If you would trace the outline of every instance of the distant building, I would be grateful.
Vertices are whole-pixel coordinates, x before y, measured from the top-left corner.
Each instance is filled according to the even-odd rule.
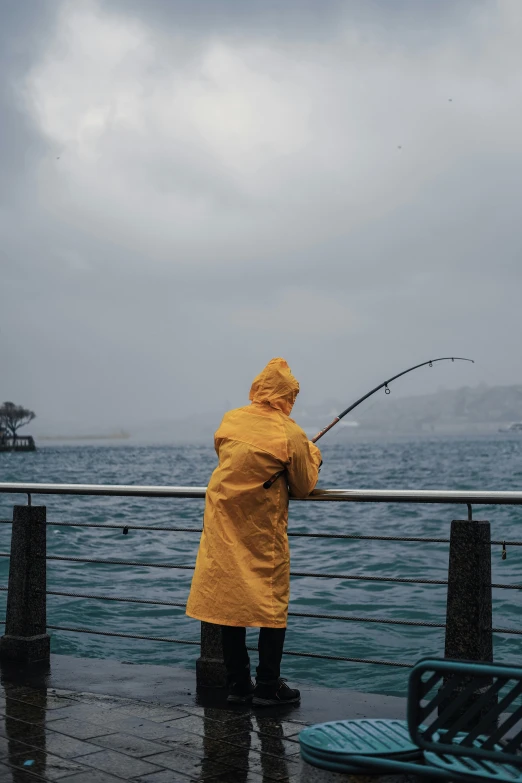
[[[17,451],[35,451],[36,449],[34,440],[32,436],[18,436],[14,438],[8,435],[4,428],[4,430],[0,430],[0,452]]]

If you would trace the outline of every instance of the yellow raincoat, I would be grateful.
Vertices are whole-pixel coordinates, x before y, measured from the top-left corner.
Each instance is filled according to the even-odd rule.
[[[227,412],[215,436],[215,446],[220,462],[212,475],[207,490],[203,531],[186,611],[188,615],[199,620],[221,625],[286,628],[290,585],[290,560],[287,533],[289,492],[294,497],[306,497],[316,486],[321,459],[320,450],[309,441],[305,433],[289,416],[300,388],[284,359],[272,359],[253,383],[250,393],[251,405]],[[283,467],[287,470],[267,491],[262,484]]]

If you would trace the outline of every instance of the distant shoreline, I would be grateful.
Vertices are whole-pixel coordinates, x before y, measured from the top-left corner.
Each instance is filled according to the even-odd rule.
[[[38,437],[38,441],[52,441],[56,442],[73,441],[109,440],[125,440],[131,437],[129,433],[123,430],[117,432],[108,434],[74,435],[42,435]]]
[[[424,432],[381,432],[371,431],[359,432],[353,429],[353,437],[326,437],[319,443],[321,450],[327,450],[339,448],[345,449],[356,443],[372,443],[391,444],[395,443],[444,442],[480,441],[484,442],[501,440],[506,441],[522,441],[522,433],[490,431],[486,432],[460,432],[446,433],[436,432],[432,433]],[[71,438],[42,442],[41,449],[52,448],[81,448],[85,449],[100,448],[183,448],[188,447],[214,450],[213,437],[189,439],[185,437],[161,439],[132,437],[112,439],[106,436],[98,439],[91,436],[88,440],[84,441]]]

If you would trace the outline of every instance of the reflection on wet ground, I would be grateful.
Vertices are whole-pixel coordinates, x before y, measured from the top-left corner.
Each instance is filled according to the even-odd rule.
[[[0,780],[22,783],[39,780],[81,783],[108,783],[112,781],[131,780],[137,783],[165,783],[173,781],[208,781],[230,783],[251,783],[265,781],[298,781],[300,772],[298,734],[304,724],[250,712],[179,704],[165,705],[101,695],[48,688],[42,689],[4,682],[0,702]]]
[[[51,664],[2,664],[0,692],[0,783],[35,783],[40,780],[68,783],[108,783],[125,780],[135,783],[273,783],[369,783],[405,783],[413,779],[406,776],[368,777],[364,775],[343,776],[314,769],[301,763],[298,736],[304,726],[319,721],[361,717],[403,717],[406,700],[333,689],[302,688],[303,704],[262,709],[226,704],[225,694],[218,688],[194,694],[192,673],[177,667],[129,665],[117,661],[51,656]]]

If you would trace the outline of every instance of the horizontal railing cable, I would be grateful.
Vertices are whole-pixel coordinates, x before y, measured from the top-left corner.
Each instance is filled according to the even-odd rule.
[[[288,611],[288,615],[294,617],[340,621],[346,621],[394,625],[403,625],[415,627],[438,628],[444,629],[446,624],[442,623],[378,617],[324,614]],[[111,596],[87,593],[79,593],[56,591],[46,591],[47,595],[85,599],[109,601],[180,608],[186,609],[186,603],[160,600],[142,599],[119,596]],[[492,632],[509,634],[522,635],[522,630],[510,628],[491,628]],[[8,588],[0,588],[6,592]]]
[[[378,541],[410,542],[433,543],[440,543],[449,544],[451,539],[447,538],[416,537],[394,536],[382,536],[366,535],[344,534],[310,533],[298,533],[288,532],[288,537],[307,537],[314,538],[337,539],[363,540]],[[522,546],[522,541],[490,540],[491,545]]]
[[[48,625],[47,629],[66,632],[91,634],[110,637],[143,640],[157,642],[173,643],[198,646],[200,645],[200,641],[184,640],[176,639],[165,637],[153,637],[144,635],[126,634],[121,633],[74,627]],[[347,657],[341,656],[325,655],[317,653],[307,653],[296,651],[285,650],[282,654],[292,656],[346,662],[351,662],[405,668],[412,668],[413,664],[399,662]],[[257,647],[248,647],[247,650],[256,651]]]
[[[413,668],[414,664],[400,662],[388,661],[350,657],[327,655],[316,653],[307,653],[294,651],[284,650],[282,655],[285,655],[315,659],[336,661],[358,663],[377,665],[388,666],[402,668]],[[258,649],[250,646],[248,649],[254,651]]]
[[[336,574],[317,572],[290,572],[291,577],[322,578],[376,582],[383,582],[413,584],[442,585],[448,585],[447,580],[398,577],[389,577],[349,574]],[[108,560],[102,560],[91,558],[84,558],[52,555],[47,556],[46,560],[87,563],[102,565],[121,565],[135,567],[141,567],[162,568],[180,570],[194,570],[194,566],[179,565],[173,564],[153,563],[146,561]],[[491,588],[522,590],[522,585],[518,585],[499,583],[493,583]],[[0,552],[0,557],[10,557],[10,553]]]
[[[82,523],[49,521],[45,523],[49,528],[56,527],[91,528],[96,529],[136,530],[166,532],[182,532],[197,533],[201,534],[202,528],[190,528],[166,526],[135,525],[123,523]],[[12,520],[0,520],[0,524],[12,524]]]
[[[449,544],[451,539],[445,538],[403,536],[387,536],[329,533],[316,533],[288,532],[288,537],[352,540],[432,543]],[[198,534],[202,533],[202,528],[192,528],[165,526],[158,526],[104,523],[47,522],[48,527],[62,527],[87,528],[126,531],[135,530],[157,532],[178,532]],[[501,539],[490,540],[490,545],[522,546],[522,541],[509,541]],[[12,524],[12,520],[0,520],[0,524]]]
[[[433,580],[417,578],[372,576],[348,574],[330,574],[319,572],[290,572],[290,576],[297,577],[325,578],[379,582],[387,582],[436,585],[447,585],[447,580]],[[194,566],[160,563],[153,563],[145,561],[109,560],[51,555],[53,556],[47,556],[47,560],[89,563],[103,565],[122,565],[134,567],[145,567],[162,568],[180,570],[194,570]],[[516,589],[522,589],[522,584],[519,588]]]
[[[168,563],[154,563],[147,561],[110,560],[102,559],[74,557],[53,555],[47,555],[45,559],[55,561],[76,562],[103,565],[121,565],[135,567],[142,567],[161,568],[181,570],[194,570],[194,566],[172,564]]]
[[[133,597],[111,596],[86,593],[63,592],[59,591],[46,591],[47,595],[63,597],[78,598],[82,599],[110,601],[150,605],[164,606],[182,608],[186,608],[186,602],[178,602],[159,600],[131,598]]]
[[[378,623],[440,628],[444,628],[445,624],[409,620],[405,620],[359,616],[339,615],[312,613],[296,612],[290,611],[288,616],[317,619]],[[187,603],[158,600],[142,599],[119,596],[113,596],[85,593],[76,593],[56,591],[47,591],[47,595],[95,600],[101,600],[139,604],[163,606],[169,606],[179,608],[185,608]]]
[[[288,611],[289,616],[305,618],[330,620],[337,621],[348,621],[366,623],[371,623],[395,625],[404,625],[416,627],[439,628],[445,628],[445,623],[425,622],[412,620],[396,619],[377,617],[342,615],[337,615],[316,613],[294,612]]]
[[[54,630],[79,633],[85,633],[103,636],[121,638],[172,643],[200,646],[200,641],[178,639],[167,637],[155,637],[144,635],[128,634],[90,629],[74,627],[47,625],[47,630]]]

